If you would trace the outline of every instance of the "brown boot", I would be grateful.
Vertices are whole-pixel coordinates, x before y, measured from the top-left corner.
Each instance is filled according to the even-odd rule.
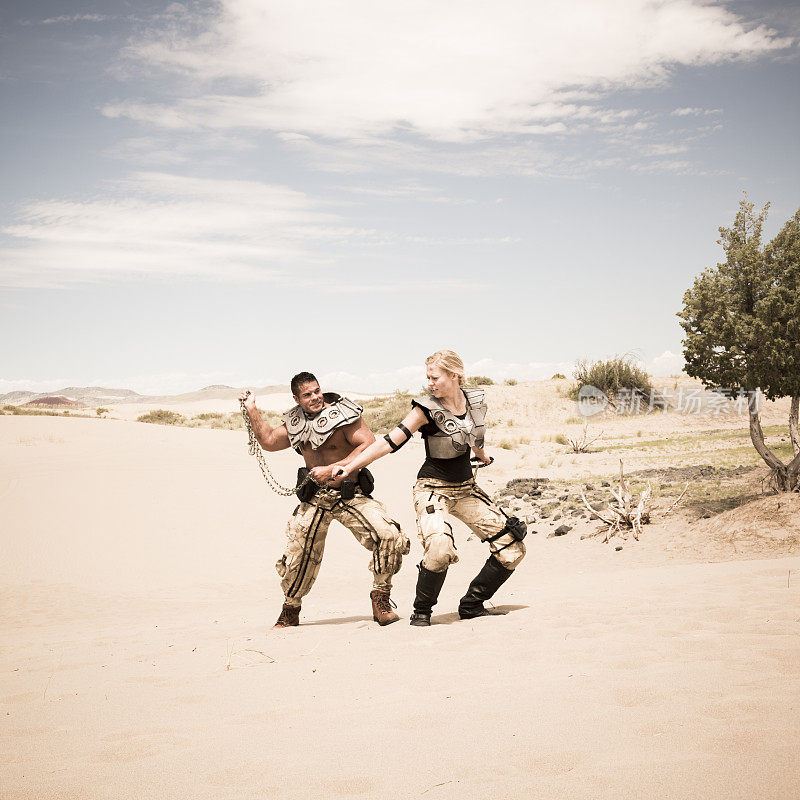
[[[295,626],[299,626],[299,620],[300,606],[291,606],[285,603],[284,604],[280,615],[273,628],[282,628]]]
[[[393,611],[389,591],[377,590],[373,590],[369,593],[372,604],[373,616],[374,620],[378,622],[381,627],[392,623],[398,620],[399,616]]]

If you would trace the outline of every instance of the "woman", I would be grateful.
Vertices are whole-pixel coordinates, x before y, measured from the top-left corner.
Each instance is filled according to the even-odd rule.
[[[449,513],[464,522],[481,540],[488,543],[491,554],[459,603],[459,617],[466,619],[491,614],[483,605],[510,576],[525,554],[524,538],[527,527],[514,517],[508,518],[476,484],[470,460],[470,451],[484,464],[491,462],[483,450],[486,409],[483,389],[464,387],[465,373],[461,357],[449,350],[441,350],[426,358],[427,376],[430,395],[413,399],[411,411],[400,424],[382,439],[378,439],[347,465],[335,465],[334,478],[346,476],[404,445],[419,430],[425,443],[426,455],[413,490],[418,532],[424,548],[410,623],[416,626],[428,626],[449,566],[458,561],[452,529],[446,518]]]

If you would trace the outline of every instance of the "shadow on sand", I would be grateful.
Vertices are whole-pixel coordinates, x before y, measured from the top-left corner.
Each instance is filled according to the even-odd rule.
[[[328,625],[336,625],[360,622],[369,622],[373,621],[373,616],[350,616],[348,617],[341,617],[322,619],[306,622],[301,622],[301,625],[305,627],[311,626]]]
[[[431,625],[439,625],[443,624],[447,625],[458,622],[463,622],[456,611],[451,613],[441,614],[432,616],[431,621]],[[489,606],[489,609],[494,613],[489,616],[498,616],[505,615],[511,612],[528,608],[530,606],[524,605],[515,605],[505,604],[507,605]],[[475,619],[482,619],[481,616]],[[465,620],[469,622],[474,620]]]
[[[331,618],[314,620],[300,623],[304,627],[330,625],[338,625],[361,622],[373,622],[372,616],[365,616],[352,616]],[[435,615],[431,621],[433,625],[450,624],[457,622],[461,622],[457,612]],[[524,605],[500,605],[491,607],[497,616],[504,615],[517,610],[528,608],[530,606]],[[399,622],[408,624],[408,617],[401,616]]]

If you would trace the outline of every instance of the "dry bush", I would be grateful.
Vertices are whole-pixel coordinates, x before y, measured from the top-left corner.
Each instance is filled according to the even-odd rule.
[[[385,434],[397,425],[411,411],[411,402],[413,398],[410,393],[397,391],[394,394],[362,401],[364,410],[363,419],[371,430],[377,434]]]
[[[576,382],[569,388],[568,398],[577,402],[581,386],[592,386],[602,391],[608,398],[610,403],[615,407],[617,397],[623,392],[639,394],[642,398],[647,399],[652,395],[653,387],[649,374],[639,364],[633,355],[628,354],[594,362],[583,360],[576,361],[575,376]]]
[[[181,425],[185,423],[186,418],[176,412],[163,409],[157,409],[139,416],[137,422],[166,425]]]

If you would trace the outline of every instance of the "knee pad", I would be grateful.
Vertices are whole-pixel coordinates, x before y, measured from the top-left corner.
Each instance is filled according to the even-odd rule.
[[[511,544],[491,555],[503,566],[507,569],[512,570],[522,561],[526,553],[526,548],[523,542],[516,541]]]
[[[422,561],[423,566],[428,570],[434,572],[441,572],[447,569],[451,563],[455,563],[458,559],[452,539],[452,535],[444,534],[434,534],[425,541],[425,551]]]

